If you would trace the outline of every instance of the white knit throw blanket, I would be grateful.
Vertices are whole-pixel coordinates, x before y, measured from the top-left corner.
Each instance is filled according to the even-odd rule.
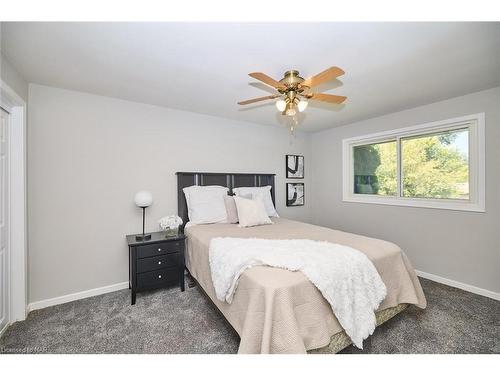
[[[376,326],[375,311],[386,295],[386,288],[373,264],[362,252],[343,245],[309,240],[273,240],[250,238],[218,238],[211,239],[209,251],[209,259],[212,278],[218,300],[231,303],[240,275],[248,268],[265,265],[295,271],[300,271],[315,285],[330,304],[337,319],[356,347],[362,348],[363,340],[373,333]]]

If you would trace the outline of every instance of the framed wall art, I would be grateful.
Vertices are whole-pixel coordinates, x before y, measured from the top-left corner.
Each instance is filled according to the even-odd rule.
[[[286,155],[286,179],[304,179],[304,156],[300,155]]]
[[[286,206],[303,206],[305,198],[304,183],[286,183]]]

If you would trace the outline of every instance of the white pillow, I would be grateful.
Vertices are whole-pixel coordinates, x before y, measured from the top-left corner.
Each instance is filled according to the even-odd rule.
[[[274,217],[279,217],[274,205],[272,199],[270,191],[272,186],[268,186],[258,187],[244,187],[234,188],[233,191],[237,196],[242,196],[247,194],[251,194],[253,199],[260,197],[262,200],[266,209],[267,215]]]
[[[234,199],[234,197],[228,195],[224,198],[224,202],[226,207],[227,219],[227,223],[233,224],[238,223],[238,217],[237,208]]]
[[[192,224],[222,223],[227,221],[227,214],[224,199],[228,192],[228,188],[221,186],[191,186],[183,189],[186,199],[189,219]]]
[[[235,195],[234,200],[237,208],[239,221],[239,227],[249,227],[253,226],[269,224],[273,224],[269,218],[266,211],[264,204],[260,198],[250,200],[236,196]]]

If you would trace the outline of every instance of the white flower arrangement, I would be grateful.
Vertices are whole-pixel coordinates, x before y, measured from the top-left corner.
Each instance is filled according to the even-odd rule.
[[[175,215],[171,215],[163,217],[158,221],[158,222],[161,229],[164,230],[171,229],[175,229],[179,227],[183,222],[181,218],[179,216]]]

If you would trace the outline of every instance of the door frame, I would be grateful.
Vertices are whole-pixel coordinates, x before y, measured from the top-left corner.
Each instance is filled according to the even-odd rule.
[[[0,79],[0,105],[10,113],[9,142],[9,173],[10,195],[10,273],[10,291],[9,295],[10,317],[10,323],[25,319],[27,314],[28,283],[27,272],[27,213],[26,176],[26,117],[27,107],[26,103],[13,89]]]

